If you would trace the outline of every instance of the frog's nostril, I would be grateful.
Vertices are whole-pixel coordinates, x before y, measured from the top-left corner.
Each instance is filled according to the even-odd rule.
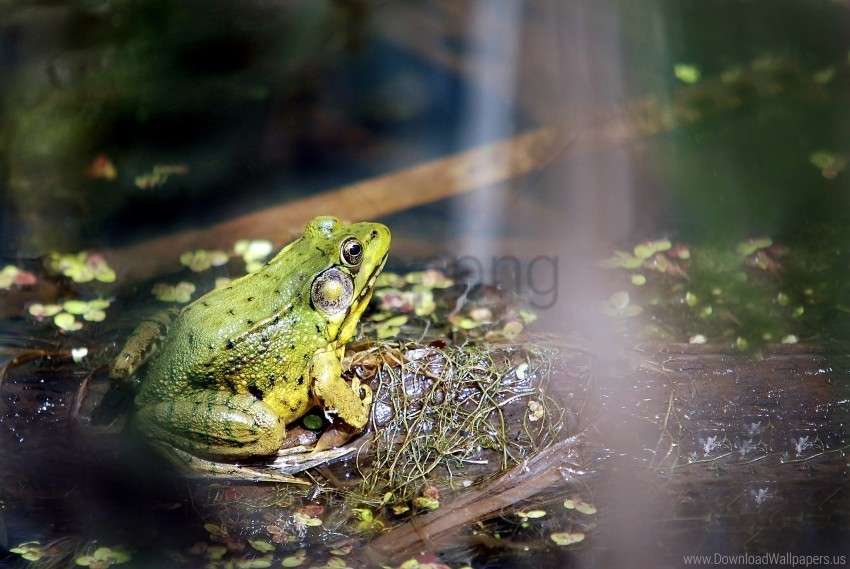
[[[370,237],[373,239],[377,238],[378,234],[376,230],[373,230],[371,233]]]

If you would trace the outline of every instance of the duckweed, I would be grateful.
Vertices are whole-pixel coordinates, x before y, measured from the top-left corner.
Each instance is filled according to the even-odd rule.
[[[37,280],[34,274],[28,271],[21,270],[21,269],[14,265],[5,265],[0,272],[0,289],[9,289],[13,286],[20,286],[33,285],[37,283]]]
[[[164,302],[187,303],[191,300],[192,296],[196,289],[194,284],[183,280],[176,285],[171,285],[167,283],[158,283],[154,285],[151,292],[157,300]]]
[[[219,250],[197,250],[184,252],[180,257],[180,263],[194,272],[202,272],[212,267],[225,265],[229,261],[229,256],[225,251]]]
[[[567,509],[574,509],[577,511],[586,515],[592,515],[597,513],[597,508],[592,504],[586,502],[578,496],[573,496],[565,500],[563,505]]]
[[[251,547],[261,553],[266,553],[271,552],[276,550],[275,546],[271,543],[267,541],[261,540],[250,540],[249,538],[248,542]]]
[[[262,239],[254,240],[243,240],[237,241],[234,245],[234,253],[242,257],[246,265],[246,271],[250,273],[259,269],[273,250],[274,246],[270,241]]]
[[[701,78],[701,70],[696,66],[691,64],[681,63],[674,64],[673,72],[675,77],[684,83],[690,85],[697,83]]]
[[[294,522],[299,525],[310,527],[317,527],[322,525],[323,523],[321,519],[314,517],[302,512],[296,512],[293,516]]]
[[[116,281],[116,273],[107,263],[103,255],[95,252],[81,251],[83,252],[62,254],[54,252],[49,255],[46,260],[46,265],[49,271],[63,275],[78,283],[83,283],[95,280],[106,283],[110,283]]]
[[[52,317],[63,310],[63,306],[58,304],[52,304],[44,305],[39,303],[31,304],[28,309],[29,314],[39,321],[42,321],[43,319]]]
[[[61,312],[53,317],[53,321],[56,326],[62,330],[67,331],[74,331],[82,329],[83,323],[76,320],[75,315],[65,312]]]
[[[550,534],[550,539],[560,546],[566,546],[578,543],[585,539],[585,533],[578,531],[580,532],[558,532]]]
[[[110,301],[106,299],[96,299],[88,301],[74,299],[65,301],[61,304],[52,304],[44,305],[36,302],[29,306],[28,313],[38,321],[42,321],[47,318],[52,318],[55,325],[63,331],[73,331],[81,329],[85,325],[76,318],[80,317],[87,322],[99,322],[104,320],[106,316],[105,310],[109,307]]]
[[[134,181],[137,188],[144,190],[148,190],[158,188],[165,184],[172,175],[184,175],[189,173],[189,167],[182,164],[174,165],[155,165],[151,172],[137,176]]]
[[[414,505],[420,508],[427,510],[435,510],[439,508],[440,504],[439,500],[431,498],[424,496],[419,496],[414,501]]]
[[[619,291],[612,294],[607,301],[603,301],[601,305],[601,310],[605,315],[615,317],[634,317],[640,315],[643,311],[642,307],[631,303],[630,294],[626,291]]]
[[[281,563],[281,567],[298,567],[304,564],[307,559],[306,552],[304,549],[300,549],[294,554],[284,558]]]
[[[121,548],[112,549],[108,547],[99,547],[90,555],[85,555],[74,559],[77,565],[89,567],[93,569],[105,569],[110,566],[129,562],[133,558],[130,554]]]
[[[652,240],[635,246],[635,255],[618,251],[597,265],[615,272],[607,300],[597,302],[602,313],[615,319],[616,333],[633,333],[643,339],[697,343],[720,342],[739,350],[748,351],[789,336],[799,339],[809,336],[817,338],[828,325],[837,336],[846,336],[848,330],[834,314],[844,310],[841,299],[846,298],[846,287],[841,276],[846,269],[846,256],[838,244],[843,235],[830,235],[836,246],[813,249],[790,248],[776,243],[770,236],[759,236],[743,240],[729,247],[691,247],[665,241],[659,249]]]
[[[522,511],[516,512],[516,515],[523,521],[545,517],[547,513],[545,510],[533,510],[529,511]]]
[[[9,550],[12,553],[20,555],[24,559],[28,561],[38,561],[41,557],[45,555],[45,546],[41,545],[39,541],[29,541],[31,542],[26,542],[14,547]]]

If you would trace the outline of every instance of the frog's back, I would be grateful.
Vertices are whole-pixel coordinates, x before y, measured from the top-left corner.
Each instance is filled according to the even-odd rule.
[[[172,326],[162,348],[150,365],[137,400],[139,406],[152,401],[170,399],[173,395],[192,389],[219,389],[245,392],[249,386],[260,384],[265,388],[282,377],[306,373],[312,353],[327,342],[324,324],[309,307],[309,283],[312,276],[296,264],[284,270],[267,266],[228,285],[212,291],[193,302],[182,311]]]

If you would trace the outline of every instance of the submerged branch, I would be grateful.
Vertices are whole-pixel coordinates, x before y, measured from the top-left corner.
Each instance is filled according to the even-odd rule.
[[[492,185],[530,172],[548,164],[560,146],[554,129],[540,128],[526,133],[408,168],[246,215],[212,226],[157,238],[145,242],[105,252],[109,263],[123,280],[142,280],[178,268],[178,257],[181,252],[197,248],[229,250],[237,239],[267,238],[282,244],[299,232],[310,219],[317,215],[334,214],[353,220],[374,219],[407,209]]]
[[[448,547],[462,545],[467,536],[458,530],[473,522],[498,515],[503,509],[551,488],[569,482],[573,475],[583,474],[579,454],[581,441],[578,435],[566,439],[538,453],[517,465],[484,488],[462,494],[454,501],[427,515],[412,518],[408,523],[373,540],[369,546],[374,556],[396,559],[415,554],[424,550],[441,551]]]

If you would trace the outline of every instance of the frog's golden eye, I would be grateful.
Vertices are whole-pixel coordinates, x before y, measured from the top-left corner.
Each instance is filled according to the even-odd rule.
[[[348,307],[354,295],[354,284],[351,276],[335,267],[325,271],[316,277],[311,288],[311,298],[314,306],[326,314],[333,315],[344,312]]]
[[[363,247],[359,240],[353,237],[345,240],[341,246],[341,258],[344,263],[351,266],[359,265],[362,261],[363,257]]]

